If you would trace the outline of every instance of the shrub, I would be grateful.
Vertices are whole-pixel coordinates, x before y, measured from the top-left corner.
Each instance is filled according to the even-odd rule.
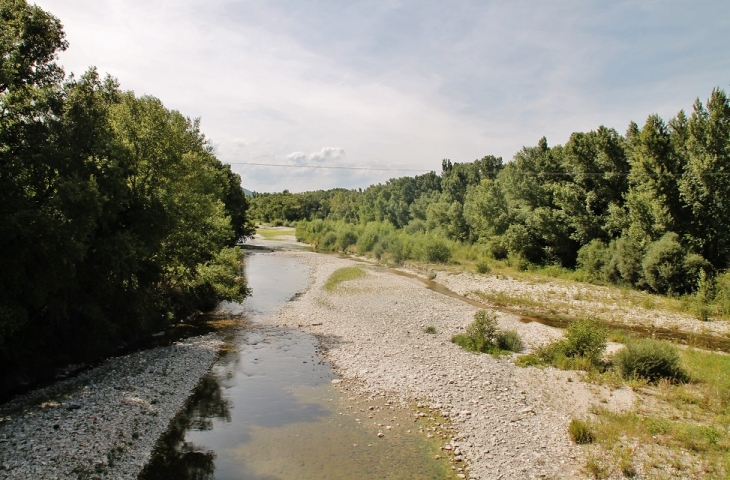
[[[409,222],[409,224],[404,227],[404,231],[408,234],[422,233],[426,231],[426,225],[422,220],[418,219],[414,219]]]
[[[423,248],[424,256],[424,260],[431,263],[443,263],[448,261],[451,256],[451,251],[446,242],[438,238],[429,236],[425,238]]]
[[[337,236],[335,232],[329,231],[331,232],[326,233],[322,239],[319,247],[324,250],[332,250],[335,248],[337,241]]]
[[[524,225],[518,224],[511,224],[502,237],[503,243],[510,255],[526,256],[529,249],[534,245],[530,234],[528,230]]]
[[[595,435],[587,422],[573,418],[570,423],[568,429],[571,439],[577,444],[591,444],[595,439]]]
[[[620,279],[633,285],[638,285],[642,278],[642,250],[638,243],[629,237],[625,236],[611,243],[609,247],[612,250],[613,254],[608,264],[604,267],[608,278],[614,281]]]
[[[373,224],[369,224],[366,228],[364,232],[359,236],[357,243],[357,247],[358,253],[363,254],[372,250],[378,240],[378,233],[376,229]]]
[[[679,242],[677,233],[669,232],[656,242],[652,243],[649,247],[642,263],[645,280],[653,290],[659,293],[686,293],[695,289],[700,270],[709,271],[710,266],[706,260],[699,255],[690,253],[685,255],[685,250]]]
[[[514,254],[510,253],[508,256],[508,262],[509,266],[516,269],[520,271],[526,271],[529,267],[530,263],[525,256],[518,254]]]
[[[578,252],[577,260],[578,266],[588,274],[590,278],[602,278],[605,265],[610,261],[610,251],[607,245],[598,239],[595,239],[582,247]]]
[[[356,233],[353,231],[348,229],[344,229],[338,234],[336,245],[340,250],[345,251],[349,247],[357,243],[358,238]]]
[[[476,262],[475,267],[477,272],[481,274],[485,274],[490,272],[490,268],[488,260],[485,258],[481,258]]]
[[[496,315],[492,312],[488,312],[482,309],[476,312],[474,316],[474,320],[467,328],[465,334],[472,346],[471,350],[486,352],[489,347],[495,345],[496,334],[497,330],[497,324]]]
[[[430,334],[435,334],[437,333],[436,328],[432,326],[429,326],[424,329],[424,331],[425,333]]]
[[[590,320],[578,320],[570,323],[566,330],[564,339],[560,341],[562,353],[568,357],[584,357],[596,364],[600,362],[601,356],[605,348],[608,335],[607,329]]]
[[[491,257],[496,260],[500,260],[508,258],[508,250],[500,239],[501,238],[496,237],[488,241],[487,246],[487,251]]]
[[[536,359],[561,369],[576,369],[590,371],[597,367],[604,367],[601,356],[605,348],[608,335],[607,330],[595,322],[588,320],[570,322],[563,339],[535,348],[534,355]]]
[[[679,353],[676,347],[667,342],[650,339],[644,339],[629,343],[613,357],[614,363],[624,377],[629,379],[640,378],[653,382],[663,379],[674,381],[686,381],[688,376],[681,364]]]
[[[474,316],[474,320],[467,328],[464,334],[455,335],[452,339],[453,342],[468,350],[476,352],[498,354],[504,351],[517,351],[521,350],[523,345],[521,339],[516,331],[498,331],[496,316],[493,312],[488,312],[485,310],[478,310]]]
[[[497,332],[495,340],[496,340],[496,344],[499,349],[508,351],[517,352],[521,351],[523,348],[523,343],[518,333],[514,330],[507,331],[503,331]]]

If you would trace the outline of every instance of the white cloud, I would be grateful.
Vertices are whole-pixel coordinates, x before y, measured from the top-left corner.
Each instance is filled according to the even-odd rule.
[[[655,111],[666,117],[690,106],[695,96],[707,97],[711,88],[730,78],[730,62],[722,47],[730,41],[730,3],[714,0],[695,5],[675,0],[660,2],[490,2],[477,0],[449,3],[411,0],[331,3],[276,0],[264,2],[169,0],[150,2],[139,0],[34,0],[62,20],[71,46],[60,58],[67,70],[82,73],[90,64],[117,77],[123,88],[157,96],[168,106],[192,117],[202,117],[202,127],[223,162],[318,164],[335,163],[372,167],[440,169],[441,158],[467,162],[491,153],[508,159],[524,145],[533,145],[545,134],[551,144],[564,143],[571,132],[596,128],[601,123],[623,132],[631,119],[640,122]],[[365,186],[396,175],[386,172],[234,166],[248,188],[260,191]]]

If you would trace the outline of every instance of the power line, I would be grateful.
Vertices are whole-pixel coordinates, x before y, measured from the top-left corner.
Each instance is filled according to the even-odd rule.
[[[426,172],[435,171],[432,169],[428,170],[424,169],[409,169],[403,168],[403,169],[367,167],[330,166],[297,165],[289,164],[273,164],[265,163],[243,162],[228,162],[232,165],[246,165],[261,166],[278,167],[301,168],[330,169],[358,170],[381,171],[415,172]]]
[[[375,171],[414,172],[431,172],[436,170],[419,169],[364,167],[334,166],[297,165],[289,164],[277,164],[246,162],[226,162],[232,165],[243,165],[294,168],[333,169]],[[510,172],[514,175],[537,177],[556,176],[631,176],[632,172]],[[655,178],[661,176],[666,176],[681,177],[687,175],[696,177],[717,176],[725,176],[730,175],[730,172],[708,172],[702,173],[686,172],[682,173],[668,172],[641,172],[645,175]],[[481,172],[480,173],[487,175],[497,175],[501,170]]]

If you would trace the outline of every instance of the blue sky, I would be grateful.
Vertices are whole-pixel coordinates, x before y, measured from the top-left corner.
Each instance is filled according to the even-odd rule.
[[[158,97],[169,107],[202,119],[202,127],[221,161],[297,165],[291,168],[233,165],[247,189],[261,191],[299,191],[338,187],[355,188],[418,172],[298,168],[306,165],[439,171],[442,158],[465,163],[492,153],[508,161],[524,145],[535,145],[544,134],[551,145],[565,143],[573,131],[589,131],[603,124],[624,133],[631,119],[641,124],[653,112],[667,119],[709,95],[713,87],[730,87],[730,1],[631,1],[408,1],[160,0],[42,0],[35,3],[62,19],[71,47],[60,56],[67,72],[82,73],[91,65],[118,78],[122,88]]]

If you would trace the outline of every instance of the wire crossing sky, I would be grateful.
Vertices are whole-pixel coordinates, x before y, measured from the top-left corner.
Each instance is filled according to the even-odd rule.
[[[464,163],[491,154],[508,161],[521,147],[535,145],[544,134],[550,145],[565,143],[573,131],[588,131],[604,125],[624,133],[631,119],[641,125],[649,114],[658,113],[667,121],[681,109],[690,110],[695,98],[707,99],[713,87],[730,88],[730,59],[725,50],[730,41],[730,1],[510,1],[353,1],[157,0],[41,0],[36,3],[62,20],[71,47],[59,57],[67,72],[79,75],[93,65],[119,79],[122,88],[159,97],[166,106],[202,120],[202,127],[221,160],[232,164],[247,189],[259,191],[300,191],[335,187],[360,188],[409,171],[440,171],[442,158]],[[272,168],[256,164],[276,164],[348,168]]]

